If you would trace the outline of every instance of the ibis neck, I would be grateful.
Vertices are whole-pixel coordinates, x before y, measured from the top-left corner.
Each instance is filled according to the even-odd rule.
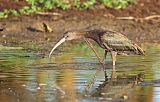
[[[85,37],[93,40],[97,42],[99,45],[100,46],[103,48],[104,47],[101,40],[101,37],[104,33],[104,31],[96,30],[89,30],[91,31],[86,31],[85,36]]]

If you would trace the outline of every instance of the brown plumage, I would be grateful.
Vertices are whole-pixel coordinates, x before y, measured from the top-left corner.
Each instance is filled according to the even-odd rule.
[[[63,38],[54,46],[49,55],[49,57],[50,57],[53,51],[61,44],[65,41],[68,40],[73,40],[84,39],[87,43],[92,49],[96,55],[99,60],[100,64],[101,62],[105,70],[104,62],[105,64],[105,60],[107,53],[107,52],[111,52],[112,60],[112,66],[113,64],[112,73],[112,78],[115,78],[115,74],[114,76],[115,70],[115,65],[116,57],[117,53],[122,53],[133,54],[144,55],[144,51],[136,44],[134,43],[130,40],[124,35],[118,32],[105,29],[98,28],[100,29],[95,28],[93,29],[92,29],[81,31],[71,31],[65,32]],[[103,48],[105,52],[103,61],[101,61],[97,53],[88,39],[91,39],[97,42],[100,47]]]
[[[97,29],[93,29],[95,30],[90,30],[85,32],[88,33],[84,35],[86,36],[84,37],[92,39],[98,43],[100,47],[101,47],[107,51],[108,52],[115,51],[120,53],[123,52],[121,53],[133,54],[144,55],[144,51],[136,44],[134,43],[130,40],[124,35],[118,32],[109,30]]]

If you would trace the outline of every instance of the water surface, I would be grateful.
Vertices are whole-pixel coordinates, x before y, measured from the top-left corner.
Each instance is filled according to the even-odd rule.
[[[89,102],[106,101],[113,102],[117,101],[138,102],[159,102],[160,100],[160,44],[150,44],[146,43],[141,45],[146,51],[146,56],[118,56],[116,66],[117,76],[127,75],[128,76],[135,76],[140,73],[144,73],[144,82],[138,85],[125,84],[107,85],[103,87],[104,83],[104,75],[103,71],[99,71],[95,78],[93,86],[87,90],[87,95],[85,90],[87,86],[92,80],[95,75],[96,71],[102,67],[97,60],[93,53],[84,43],[78,44],[67,47],[65,45],[53,54],[52,58],[49,61],[48,56],[42,57],[37,56],[35,53],[29,52],[22,49],[4,49],[0,50],[0,98],[2,102],[77,102],[75,101],[84,102]],[[110,55],[108,55],[106,61],[107,72],[110,77],[111,74],[111,60]],[[101,55],[102,57],[103,50],[97,49]]]

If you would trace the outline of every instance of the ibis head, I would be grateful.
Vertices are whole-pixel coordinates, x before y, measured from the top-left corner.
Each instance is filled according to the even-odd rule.
[[[63,43],[63,42],[72,40],[81,39],[84,37],[84,32],[76,31],[68,31],[66,32],[65,32],[63,36],[56,44],[52,49],[49,55],[49,57],[50,57],[52,53],[57,47]]]

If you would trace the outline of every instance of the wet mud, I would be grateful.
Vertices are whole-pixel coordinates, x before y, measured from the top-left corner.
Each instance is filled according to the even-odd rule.
[[[34,46],[39,46],[39,48],[44,49],[48,51],[54,43],[55,42],[62,36],[65,31],[70,30],[82,30],[88,28],[86,27],[95,26],[102,26],[112,30],[114,30],[122,33],[128,37],[133,41],[137,43],[148,42],[160,42],[160,28],[159,30],[160,24],[160,19],[145,20],[141,21],[129,20],[119,20],[119,19],[100,16],[83,16],[71,15],[68,17],[58,14],[60,15],[40,15],[35,15],[29,16],[15,17],[1,20],[0,25],[0,30],[1,28],[0,35],[0,43],[1,45],[14,46],[19,46],[23,45],[30,46],[36,45]],[[43,23],[46,23],[53,31],[49,33],[44,31]]]

